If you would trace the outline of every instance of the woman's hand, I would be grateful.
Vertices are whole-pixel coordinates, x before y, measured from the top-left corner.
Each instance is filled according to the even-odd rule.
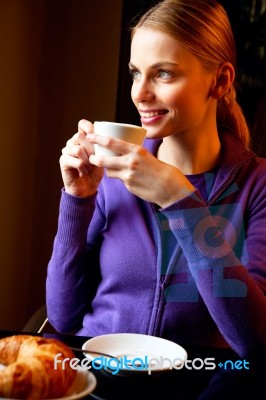
[[[90,163],[96,166],[106,168],[106,173],[109,177],[121,179],[130,192],[147,201],[152,202],[164,208],[192,193],[195,189],[183,174],[175,167],[159,160],[155,157],[147,150],[141,146],[133,144],[117,139],[104,137],[94,134],[88,134],[87,137],[91,142],[99,144],[121,154],[121,156],[102,156],[92,154],[89,158]]]
[[[91,164],[89,158],[94,152],[94,147],[86,137],[89,132],[93,132],[93,126],[89,121],[81,120],[78,125],[78,132],[66,143],[66,147],[62,149],[62,154],[60,158],[60,166],[65,189],[66,192],[72,195],[80,197],[86,197],[95,193],[102,178],[103,174],[103,169]]]

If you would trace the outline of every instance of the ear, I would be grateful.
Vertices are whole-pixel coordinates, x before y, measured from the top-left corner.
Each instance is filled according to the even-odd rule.
[[[232,64],[228,62],[224,62],[218,67],[216,71],[216,75],[212,83],[210,91],[210,96],[215,99],[219,99],[225,95],[232,85],[234,81],[235,76],[235,72],[234,68]]]

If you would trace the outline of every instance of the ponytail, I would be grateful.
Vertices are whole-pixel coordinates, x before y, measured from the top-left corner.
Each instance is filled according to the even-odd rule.
[[[245,117],[241,108],[239,104],[236,99],[236,92],[234,86],[231,87],[228,92],[218,101],[217,112],[217,122],[218,130],[226,129],[238,135],[244,143],[247,149],[251,148],[250,147],[250,133]]]

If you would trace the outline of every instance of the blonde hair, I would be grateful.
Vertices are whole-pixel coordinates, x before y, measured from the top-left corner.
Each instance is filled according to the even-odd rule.
[[[220,65],[224,62],[230,62],[236,69],[236,53],[234,37],[229,19],[223,7],[215,0],[163,0],[147,11],[131,29],[132,37],[137,29],[141,27],[145,27],[162,31],[168,34],[174,38],[185,48],[198,57],[206,68],[214,68]],[[239,136],[248,149],[250,144],[250,133],[244,115],[240,106],[236,100],[235,82],[223,97],[218,100],[217,109],[217,125],[220,132],[223,129],[227,129]]]

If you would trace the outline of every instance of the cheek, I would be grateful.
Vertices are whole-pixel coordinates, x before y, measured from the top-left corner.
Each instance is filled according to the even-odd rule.
[[[193,111],[191,110],[196,109],[203,103],[205,98],[205,94],[202,87],[195,85],[180,85],[175,91],[167,96],[167,102],[169,107],[181,109],[188,112]]]
[[[173,86],[169,87],[163,87],[158,90],[158,97],[166,104],[171,108],[180,107],[185,106],[189,100],[192,96],[191,90],[184,79],[177,84]]]
[[[188,95],[188,93],[181,91],[177,91],[177,92],[170,95],[164,97],[165,104],[171,109],[176,109],[178,110],[186,108],[189,103],[190,105],[190,98]]]

